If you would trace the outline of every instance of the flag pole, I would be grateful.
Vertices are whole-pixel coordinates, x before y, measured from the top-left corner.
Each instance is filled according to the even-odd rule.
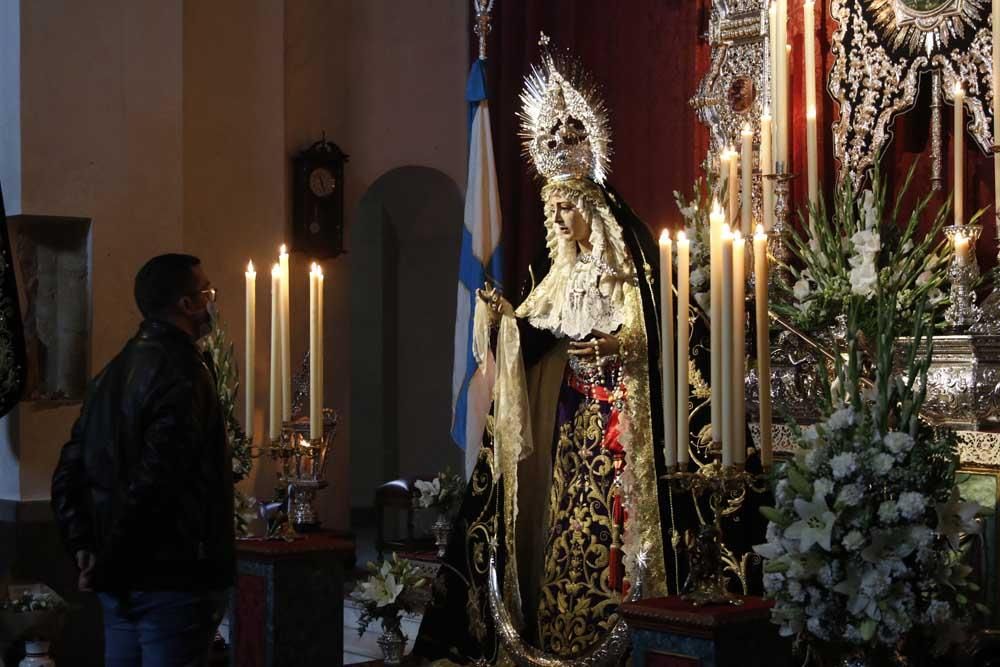
[[[486,60],[486,37],[491,32],[492,26],[491,22],[492,20],[491,14],[495,0],[473,0],[473,4],[475,12],[475,24],[473,30],[479,41],[479,60]]]

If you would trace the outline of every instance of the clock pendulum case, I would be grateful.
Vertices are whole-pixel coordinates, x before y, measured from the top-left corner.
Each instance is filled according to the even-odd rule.
[[[336,145],[328,141],[324,138],[293,157],[293,249],[319,259],[333,258],[345,252],[343,241],[344,219],[344,165],[350,158]]]

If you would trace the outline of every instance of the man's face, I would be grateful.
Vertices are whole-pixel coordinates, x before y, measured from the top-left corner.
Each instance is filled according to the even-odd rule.
[[[589,224],[575,204],[558,194],[553,194],[550,202],[556,207],[555,229],[558,236],[563,240],[579,242],[589,240],[591,229]]]
[[[191,323],[199,338],[210,334],[214,325],[215,313],[215,291],[202,266],[198,265],[192,268],[193,284],[197,287],[193,292],[183,297],[179,302],[181,312]]]

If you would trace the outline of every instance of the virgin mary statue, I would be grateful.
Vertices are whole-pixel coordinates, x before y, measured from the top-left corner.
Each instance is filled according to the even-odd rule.
[[[661,422],[653,417],[660,400],[657,250],[649,231],[605,182],[609,165],[609,121],[595,88],[576,61],[544,51],[541,64],[526,78],[521,116],[525,151],[545,183],[542,188],[547,254],[532,267],[526,298],[515,308],[491,287],[480,291],[475,347],[486,368],[495,369],[492,417],[436,586],[436,595],[425,615],[415,652],[426,657],[540,664],[584,664],[596,651],[605,651],[618,626],[617,607],[626,596],[666,596],[674,558],[664,550],[672,531],[666,492],[657,481],[664,470]]]

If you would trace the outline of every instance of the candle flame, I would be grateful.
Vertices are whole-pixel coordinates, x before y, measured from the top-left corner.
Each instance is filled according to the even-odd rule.
[[[789,44],[787,44],[786,47],[786,54],[790,54],[792,50],[792,46]]]
[[[730,239],[733,237],[730,225],[728,224],[723,224],[721,228],[721,237],[724,239]]]
[[[251,260],[249,261],[248,262],[247,269],[247,273],[252,274],[256,273],[255,272],[254,266],[252,260]]]
[[[279,255],[287,255],[287,249],[285,244],[281,244],[279,251]]]
[[[777,10],[777,6],[776,0],[772,0],[769,7],[769,13],[772,15],[776,15]]]
[[[735,243],[739,242],[743,242],[742,232],[738,229],[732,231],[733,242]]]
[[[742,129],[741,134],[745,136],[748,135],[752,135],[753,131],[749,122],[745,122]]]
[[[964,89],[961,83],[959,82],[960,83],[956,83],[954,90],[954,94],[956,97],[960,96],[964,96]]]
[[[806,117],[807,115],[807,119],[815,120],[817,117],[817,111],[815,106],[810,106],[807,110]]]
[[[763,109],[761,120],[770,122],[772,120],[771,113],[770,105],[766,105]]]
[[[680,245],[680,243],[685,243],[687,242],[687,238],[685,230],[681,230],[677,232],[677,241]]]
[[[711,211],[711,216],[715,217],[719,217],[723,216],[723,211],[717,198],[713,198],[712,210]]]
[[[762,224],[757,224],[756,227],[754,237],[755,235],[755,239],[762,239],[762,240],[766,239],[766,234],[764,228]]]
[[[659,237],[659,245],[669,245],[671,242],[669,230],[663,229]]]
[[[276,277],[280,278],[281,274],[281,269],[279,264],[275,263],[272,268],[271,275],[272,273],[272,277]]]

